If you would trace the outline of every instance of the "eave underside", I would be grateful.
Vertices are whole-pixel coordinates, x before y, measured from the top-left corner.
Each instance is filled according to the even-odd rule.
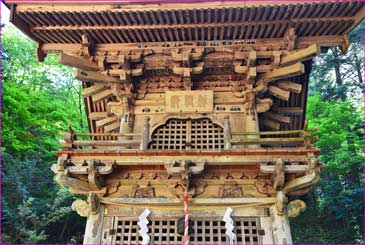
[[[348,33],[363,18],[362,9],[363,5],[362,1],[344,2],[278,3],[259,2],[221,3],[160,4],[118,4],[110,5],[98,4],[94,5],[76,4],[23,4],[11,5],[12,11],[12,16],[14,23],[35,40],[44,43],[81,43],[81,34],[87,34],[93,37],[97,43],[126,43],[149,42],[194,41],[225,40],[256,39],[267,39],[282,38],[288,28],[295,27],[297,37],[340,36]]]

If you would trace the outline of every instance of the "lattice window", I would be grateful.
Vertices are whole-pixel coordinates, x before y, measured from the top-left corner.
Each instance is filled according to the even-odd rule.
[[[162,125],[155,130],[152,135],[152,141],[150,145],[150,149],[164,149],[185,150],[214,149],[221,149],[224,147],[224,143],[223,128],[218,125],[213,123],[210,119],[206,118],[201,119],[190,119],[186,120],[180,119],[171,119],[166,122],[166,124]]]
[[[225,223],[218,218],[214,219],[192,219],[192,234],[190,234],[190,242],[193,244],[228,244],[229,240],[225,233]],[[150,220],[149,227],[150,244],[174,244],[183,242],[183,236],[177,234],[177,220]],[[261,236],[259,234],[260,225],[258,218],[250,217],[242,217],[240,218],[234,218],[235,226],[234,232],[237,236],[237,244],[258,244],[262,242]],[[125,220],[120,217],[117,221],[115,244],[138,244],[142,241],[142,237],[138,233],[138,228],[137,221]]]

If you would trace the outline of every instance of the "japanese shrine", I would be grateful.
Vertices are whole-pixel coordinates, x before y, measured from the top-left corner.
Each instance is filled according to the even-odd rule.
[[[214,2],[131,1],[87,3],[26,3],[22,1],[10,0],[5,2],[11,9],[11,22],[37,43],[36,56],[41,63],[48,54],[59,54],[59,63],[75,68],[75,78],[81,80],[90,133],[74,132],[71,127],[65,130],[57,162],[52,167],[56,181],[81,198],[72,204],[72,209],[87,218],[84,243],[89,244],[274,244],[291,244],[292,240],[288,218],[296,216],[307,207],[298,197],[307,193],[319,179],[318,149],[311,145],[317,140],[312,134],[316,129],[309,129],[305,117],[308,83],[313,58],[331,47],[337,47],[345,54],[349,45],[348,34],[363,19],[363,2],[358,1],[273,2],[248,1]]]

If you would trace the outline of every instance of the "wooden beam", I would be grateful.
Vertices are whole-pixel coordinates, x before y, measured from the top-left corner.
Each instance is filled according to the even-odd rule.
[[[272,107],[272,110],[275,111],[276,111],[283,114],[298,115],[304,114],[303,113],[303,108],[299,107]]]
[[[75,78],[82,81],[98,82],[115,83],[119,83],[121,82],[120,79],[114,77],[101,74],[100,72],[90,71],[81,70],[77,69],[75,73]]]
[[[285,173],[306,173],[307,169],[308,171],[308,166],[306,165],[284,165],[284,169]],[[263,173],[268,174],[274,173],[275,167],[275,165],[261,165],[260,167],[260,171]]]
[[[270,94],[274,95],[274,96],[286,101],[288,101],[290,96],[290,92],[286,90],[282,89],[278,87],[274,86],[270,85],[272,86],[268,86],[268,90]]]
[[[291,119],[290,117],[278,114],[275,114],[270,112],[266,112],[262,115],[265,117],[271,119],[273,119],[280,122],[287,123],[291,123]]]
[[[302,87],[302,85],[300,84],[289,81],[282,81],[275,84],[280,88],[291,91],[291,92],[298,93],[298,94],[301,93]]]
[[[283,67],[278,68],[273,70],[273,71],[266,73],[261,76],[261,79],[265,81],[271,81],[290,77],[299,75],[304,73],[305,72],[304,65],[301,63],[297,63],[295,64]]]
[[[102,127],[111,123],[116,122],[114,121],[119,121],[119,117],[115,116],[110,116],[112,117],[109,117],[96,121],[96,127]]]
[[[280,123],[275,122],[270,120],[265,119],[261,119],[260,122],[260,124],[264,125],[272,129],[276,130],[280,130]]]
[[[286,65],[295,63],[309,59],[319,55],[320,53],[320,49],[319,45],[315,44],[314,44],[304,49],[294,51],[281,58],[280,66],[281,65]]]
[[[111,89],[107,89],[102,91],[97,93],[97,94],[92,95],[92,99],[93,103],[97,102],[103,99],[108,98],[108,97],[113,95],[113,93]]]
[[[171,24],[165,24],[149,25],[105,25],[95,26],[84,25],[80,26],[68,25],[39,26],[35,26],[30,29],[35,32],[44,31],[93,31],[97,30],[101,31],[116,30],[122,30],[129,31],[134,30],[136,31],[141,30],[145,31],[148,30],[157,31],[161,30],[164,31],[170,29],[177,29],[202,28],[222,28],[229,27],[233,28],[235,27],[250,26],[269,25],[267,24],[276,25],[285,25],[294,23],[313,22],[337,22],[350,21],[354,19],[351,17],[331,17],[327,18],[317,18],[307,19],[306,21],[302,21],[298,19],[272,20],[260,21],[230,22],[206,23],[193,23]],[[288,43],[289,51],[293,50],[295,47],[293,44],[296,38],[294,28],[289,28],[285,37],[285,38]]]
[[[86,97],[91,96],[104,90],[105,89],[105,85],[103,84],[96,84],[94,85],[89,87],[83,88],[82,93],[83,96]]]
[[[116,141],[110,140],[106,140],[86,141],[78,140],[73,142],[73,145],[78,146],[101,146],[120,146],[135,147],[139,145],[140,144],[140,140],[127,140],[123,141],[115,140]]]
[[[349,28],[344,31],[345,34],[347,34],[351,32],[355,27],[359,25],[359,24],[364,18],[364,7],[362,7],[355,15],[353,18],[354,22],[353,23]]]
[[[247,75],[247,81],[250,81],[251,82],[255,80],[257,74],[256,71],[256,67],[249,67]]]
[[[250,51],[248,54],[247,62],[247,66],[254,66],[257,58],[256,51]]]
[[[237,145],[241,145],[260,144],[281,145],[301,144],[303,144],[304,140],[303,137],[292,137],[288,138],[262,138],[252,139],[236,140],[232,141],[232,144]],[[276,123],[274,124],[278,124],[280,123]]]
[[[97,71],[100,69],[99,68],[98,64],[94,62],[89,59],[84,58],[80,57],[72,56],[64,53],[60,53],[59,58],[59,63],[65,65],[77,68],[84,70],[93,71]]]
[[[273,66],[271,65],[259,65],[257,66],[256,67],[256,72],[259,73],[264,73],[269,72],[273,70]]]
[[[119,128],[120,126],[120,122],[118,121],[116,122],[111,124],[104,127],[104,132],[110,132]]]
[[[180,75],[186,77],[190,77],[190,73],[192,72],[192,68],[184,67],[180,67],[176,66],[172,68],[173,73],[177,75]]]
[[[248,67],[246,66],[239,65],[235,65],[234,67],[234,71],[239,74],[246,74],[248,71]]]
[[[108,117],[108,112],[91,112],[90,114],[89,112],[88,118],[91,120],[95,120],[102,119]]]
[[[13,24],[25,34],[25,35],[39,43],[42,43],[42,40],[40,40],[32,35],[31,28],[29,24],[25,22],[18,16],[17,11],[18,13],[18,8],[19,6],[15,4],[11,4],[10,7],[10,11],[9,22]]]
[[[198,46],[198,44],[203,48],[215,48],[217,43],[221,44],[223,41],[216,40],[218,41],[206,41],[203,46],[200,41],[192,41],[188,44],[185,42],[157,42],[133,43],[106,43],[96,44],[96,55],[104,55],[106,51],[113,52],[117,52],[124,49],[127,52],[138,49],[142,51],[145,50],[150,51],[151,49],[155,52],[162,52],[170,49],[170,47],[177,43],[181,45],[180,48],[189,48]],[[297,37],[297,48],[305,48],[315,43],[322,47],[333,47],[340,46],[343,42],[343,35],[328,35],[324,36]],[[255,47],[259,47],[268,46],[268,45],[281,47],[285,44],[282,38],[269,38],[265,39],[235,40],[230,44],[226,44],[227,47],[239,48],[242,47],[242,43],[251,43],[250,46]],[[56,43],[43,43],[42,48],[43,52],[48,53],[58,53],[62,52],[77,53],[82,49],[82,44]],[[257,51],[257,58],[269,58],[273,56],[273,51]],[[284,52],[283,50],[279,52]]]

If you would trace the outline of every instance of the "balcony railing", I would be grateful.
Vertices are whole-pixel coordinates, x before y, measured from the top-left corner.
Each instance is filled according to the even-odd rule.
[[[228,150],[238,148],[234,146],[243,146],[267,147],[272,148],[285,146],[311,148],[313,143],[317,141],[317,137],[313,137],[312,133],[318,129],[308,129],[307,121],[303,130],[272,131],[256,132],[231,132],[229,123],[225,122],[224,127],[224,149]],[[64,140],[61,140],[60,143],[64,150],[81,149],[100,149],[104,148],[109,149],[112,147],[119,150],[130,149],[148,150],[148,146],[150,142],[149,124],[147,120],[142,133],[78,133],[73,131],[70,126],[68,132],[63,132]],[[102,140],[108,137],[113,137],[113,140]],[[90,139],[80,139],[87,137]],[[96,140],[95,138],[100,138]]]

